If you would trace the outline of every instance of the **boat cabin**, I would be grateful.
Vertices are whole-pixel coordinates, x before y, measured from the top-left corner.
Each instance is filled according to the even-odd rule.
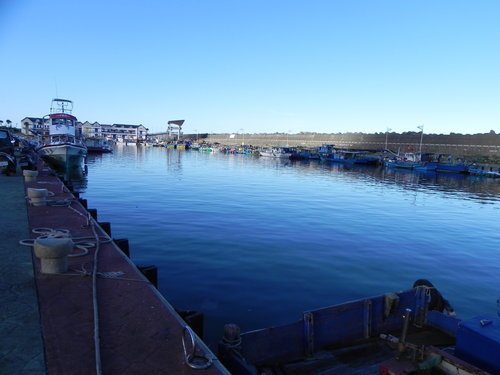
[[[52,136],[60,136],[65,135],[75,137],[75,132],[76,118],[69,114],[60,113],[56,114],[49,114],[49,134]]]

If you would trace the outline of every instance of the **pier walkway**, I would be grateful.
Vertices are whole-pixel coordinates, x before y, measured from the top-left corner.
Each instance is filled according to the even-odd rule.
[[[19,244],[19,240],[29,237],[28,219],[27,215],[23,177],[15,176],[8,177],[0,174],[0,288],[0,374],[45,374],[45,367],[38,304],[33,274],[33,267],[31,250]]]
[[[50,170],[39,168],[39,176],[35,182],[23,182],[21,177],[1,177],[0,189],[3,199],[1,212],[2,226],[1,254],[8,262],[1,261],[2,303],[0,309],[2,320],[0,340],[0,374],[34,373],[65,374],[147,374],[203,375],[229,374],[205,344],[195,335],[191,338],[184,322],[172,307],[110,238],[80,203]],[[85,249],[75,247],[68,261],[68,273],[51,275],[40,273],[40,259],[31,256],[31,248],[18,245],[20,239],[35,238],[41,234],[31,232],[35,228],[50,228],[54,230],[67,231],[75,243],[84,242]],[[50,193],[48,205],[35,207],[25,201],[25,188],[46,188]],[[204,365],[207,357],[212,364],[206,368],[191,368],[186,362],[185,352],[194,354],[190,364]],[[94,267],[97,273],[93,278]]]

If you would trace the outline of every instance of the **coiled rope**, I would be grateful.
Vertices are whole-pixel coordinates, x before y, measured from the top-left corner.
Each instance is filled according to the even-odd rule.
[[[87,255],[89,248],[95,246],[95,250],[93,258],[93,266],[91,274],[92,280],[92,295],[94,330],[94,346],[96,375],[102,375],[102,367],[100,345],[99,322],[99,313],[97,297],[98,257],[100,246],[103,242],[97,232],[95,223],[88,211],[84,214],[70,205],[76,200],[73,198],[59,200],[47,200],[47,204],[53,206],[58,206],[67,207],[74,212],[83,217],[86,221],[86,226],[91,228],[94,237],[80,237],[79,240],[87,240],[76,244],[78,248],[84,252],[73,256],[80,256]],[[70,238],[69,230],[64,229],[39,228],[35,228],[33,232],[41,235],[42,238]],[[26,246],[33,246],[35,240],[29,239],[19,241],[19,243]],[[113,241],[110,237],[106,235],[103,240],[107,242]],[[61,189],[64,193],[65,188],[63,183]],[[55,194],[49,191],[49,196],[54,196]],[[95,242],[89,242],[88,239],[93,239]],[[71,239],[76,241],[76,238]]]

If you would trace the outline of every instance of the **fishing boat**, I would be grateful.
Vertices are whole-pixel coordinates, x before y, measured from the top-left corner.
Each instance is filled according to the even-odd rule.
[[[465,174],[469,172],[469,167],[461,158],[457,158],[452,155],[442,154],[438,156],[438,161],[436,169],[437,172],[446,173],[460,173]]]
[[[374,165],[378,163],[378,158],[375,157],[364,151],[357,151],[338,149],[334,149],[328,153],[320,153],[320,159],[324,161],[328,161],[340,163],[351,164],[357,164]]]
[[[290,324],[241,333],[238,325],[228,324],[224,327],[224,335],[219,344],[218,357],[231,373],[242,375],[341,374],[372,374],[377,373],[387,375],[412,374],[500,374],[500,318],[496,315],[482,315],[466,320],[459,319],[450,304],[428,280],[421,279],[416,281],[411,289],[358,300],[316,310],[304,312],[301,319]]]
[[[214,148],[206,144],[203,144],[199,146],[198,149],[200,152],[212,153],[214,149]]]
[[[479,164],[475,164],[475,163],[470,166],[469,167],[468,172],[470,175],[477,176],[495,178],[500,178],[500,166],[498,165]]]
[[[84,142],[88,153],[110,153],[114,150],[113,149],[110,143],[111,142],[106,139],[101,137],[89,137],[91,138],[86,138]]]
[[[469,168],[467,164],[461,163],[443,163],[439,162],[441,163],[437,163],[436,170],[437,172],[446,173],[459,173],[464,174],[468,173]]]
[[[87,154],[87,149],[81,140],[76,138],[76,123],[77,119],[72,115],[73,105],[72,101],[64,99],[54,98],[52,102],[50,114],[44,117],[44,121],[49,124],[49,132],[48,139],[43,140],[41,146],[37,148],[38,155],[54,169],[58,172],[66,172],[71,169],[82,167],[84,159]]]
[[[320,154],[319,154],[317,149],[305,148],[299,148],[292,152],[292,154],[290,157],[291,160],[319,160],[320,158]]]
[[[416,171],[423,172],[436,172],[437,167],[438,163],[437,162],[429,161],[424,161],[426,162],[422,162],[419,164],[414,166],[414,168]]]
[[[260,155],[261,156],[265,157],[278,158],[284,158],[289,159],[292,154],[291,150],[288,148],[276,147],[271,148],[263,149],[259,151]]]
[[[388,168],[413,169],[417,168],[415,167],[420,167],[424,164],[421,161],[421,156],[422,155],[410,152],[395,155],[391,158],[384,161],[384,166]]]

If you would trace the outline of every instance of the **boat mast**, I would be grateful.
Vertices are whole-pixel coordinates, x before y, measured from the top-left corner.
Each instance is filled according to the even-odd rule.
[[[421,133],[420,144],[419,149],[420,159],[421,157],[422,147],[423,135],[423,131],[424,125],[422,124],[422,125],[417,127],[420,129],[421,129]]]

